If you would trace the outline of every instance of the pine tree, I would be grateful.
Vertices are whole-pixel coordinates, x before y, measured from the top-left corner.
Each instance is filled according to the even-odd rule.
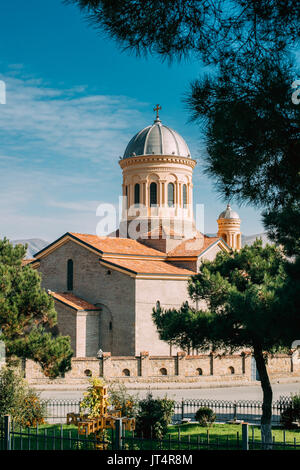
[[[21,358],[32,359],[40,364],[45,375],[52,378],[62,375],[71,368],[72,351],[70,345],[70,338],[58,335],[56,329],[57,317],[53,300],[41,286],[40,274],[28,265],[22,266],[22,261],[26,253],[26,247],[20,245],[14,246],[5,238],[0,242],[0,340],[4,341],[7,357],[17,356]]]
[[[213,262],[204,261],[198,274],[192,277],[188,285],[189,295],[194,304],[201,301],[208,307],[200,310],[186,303],[179,309],[153,309],[153,317],[161,339],[165,341],[171,341],[183,350],[192,348],[204,351],[212,350],[232,353],[237,350],[250,349],[254,356],[260,377],[263,394],[263,411],[261,421],[262,441],[268,446],[272,441],[271,431],[272,403],[272,389],[266,365],[269,353],[290,349],[293,341],[300,337],[299,301],[294,293],[299,292],[300,284],[299,267],[295,270],[295,265],[286,262],[279,248],[269,245],[263,248],[261,240],[257,240],[251,247],[246,246],[238,252],[231,253],[219,253]],[[295,274],[288,273],[291,269]],[[290,294],[287,299],[285,293]]]

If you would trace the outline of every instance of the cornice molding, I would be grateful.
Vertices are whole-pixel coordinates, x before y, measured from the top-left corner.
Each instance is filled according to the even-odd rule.
[[[150,163],[161,163],[182,164],[191,167],[192,169],[196,166],[197,162],[189,157],[185,157],[170,155],[144,155],[140,156],[136,156],[120,160],[119,164],[122,169],[139,164]]]

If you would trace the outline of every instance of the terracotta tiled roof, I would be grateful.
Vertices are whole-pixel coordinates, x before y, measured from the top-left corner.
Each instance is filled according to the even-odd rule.
[[[37,260],[33,259],[23,259],[22,262],[22,266],[26,266],[26,265],[35,261]]]
[[[194,256],[198,256],[205,251],[208,247],[212,245],[219,240],[219,237],[208,237],[201,235],[203,236],[198,236],[188,240],[184,241],[175,248],[168,253],[168,257],[178,257],[180,256],[185,257]]]
[[[121,268],[124,268],[134,273],[139,274],[146,274],[179,275],[190,276],[195,274],[195,273],[186,269],[180,268],[164,261],[146,260],[134,260],[126,259],[110,258],[107,260],[103,258],[103,262],[107,263],[112,264]]]
[[[55,298],[57,300],[77,310],[99,310],[100,308],[78,297],[71,293],[60,293],[49,291],[47,292]]]
[[[161,258],[163,256],[161,252],[152,248],[146,246],[142,244],[135,240],[124,238],[103,237],[99,237],[96,235],[73,233],[70,232],[70,234],[85,243],[105,253],[116,254],[138,255],[145,256],[157,256]]]

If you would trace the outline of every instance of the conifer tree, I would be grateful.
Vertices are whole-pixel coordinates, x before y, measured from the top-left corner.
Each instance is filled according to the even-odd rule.
[[[279,247],[268,245],[263,249],[261,240],[257,240],[251,247],[246,246],[237,253],[219,253],[214,261],[206,261],[201,265],[199,273],[193,276],[189,282],[188,289],[193,305],[186,303],[179,309],[171,309],[153,308],[153,317],[161,339],[167,342],[171,341],[183,350],[194,349],[205,351],[233,352],[241,349],[251,350],[254,356],[259,374],[263,393],[263,411],[261,420],[262,442],[268,446],[272,442],[271,429],[272,405],[272,389],[266,365],[269,353],[290,349],[293,341],[300,338],[299,300],[295,294],[300,288],[299,268],[286,262]],[[202,310],[194,307],[202,301]],[[294,276],[288,275],[287,270],[293,270]],[[291,295],[285,296],[286,292]]]
[[[38,272],[27,265],[21,266],[26,253],[26,247],[19,245],[13,246],[5,237],[0,243],[0,340],[4,341],[7,357],[17,356],[21,358],[32,359],[40,364],[45,375],[54,378],[71,369],[72,351],[70,345],[70,338],[58,335],[56,327],[57,317],[53,300],[41,286],[41,278]]]

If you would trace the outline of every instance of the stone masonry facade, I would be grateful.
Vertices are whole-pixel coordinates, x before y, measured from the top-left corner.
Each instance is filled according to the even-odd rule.
[[[243,353],[231,355],[205,355],[189,356],[180,351],[175,356],[149,356],[148,351],[143,351],[137,356],[112,356],[108,353],[103,353],[102,359],[92,358],[76,358],[72,360],[72,370],[65,374],[65,378],[50,380],[44,376],[39,365],[31,361],[26,361],[25,376],[31,385],[40,385],[48,383],[55,384],[61,383],[71,385],[86,383],[89,377],[103,377],[108,381],[117,380],[129,385],[135,383],[155,383],[178,382],[186,385],[193,384],[210,386],[242,384],[251,384],[254,380],[252,366],[252,355]],[[283,377],[300,377],[300,363],[293,361],[292,355],[286,354],[276,354],[268,358],[267,368],[271,380]]]

